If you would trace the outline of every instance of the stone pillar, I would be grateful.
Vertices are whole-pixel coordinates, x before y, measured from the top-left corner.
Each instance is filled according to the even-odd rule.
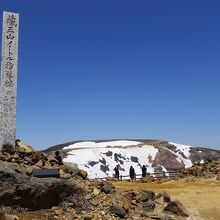
[[[17,72],[18,50],[18,41],[19,19],[19,15],[16,13],[7,12],[3,12],[3,19],[2,42],[2,54],[1,67],[0,90],[0,148],[6,143],[10,144],[15,145],[16,133],[16,106],[17,84]]]

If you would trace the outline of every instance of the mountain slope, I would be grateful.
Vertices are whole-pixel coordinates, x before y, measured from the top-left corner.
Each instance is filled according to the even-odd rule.
[[[153,140],[104,140],[100,141],[90,141],[68,142],[70,143],[55,146],[46,150],[46,152],[52,153],[57,150],[61,152],[64,162],[72,162],[78,164],[79,167],[87,171],[90,178],[100,178],[113,175],[113,170],[116,165],[119,165],[120,175],[129,175],[129,166],[133,166],[137,174],[141,174],[141,167],[146,164],[149,173],[161,171],[169,171],[175,169],[180,169],[190,167],[196,161],[202,162],[208,159],[213,159],[220,158],[220,152],[215,150],[201,148],[178,144],[172,142]]]

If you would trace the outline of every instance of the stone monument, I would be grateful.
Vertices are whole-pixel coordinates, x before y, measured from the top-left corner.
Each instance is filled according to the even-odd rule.
[[[0,89],[0,148],[5,144],[10,144],[15,145],[16,133],[16,107],[17,85],[17,72],[18,50],[18,41],[19,19],[19,14],[15,13],[7,12],[3,12],[3,18],[2,41],[2,55],[1,66]]]

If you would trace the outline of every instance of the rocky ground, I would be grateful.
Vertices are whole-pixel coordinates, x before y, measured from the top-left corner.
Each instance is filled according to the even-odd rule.
[[[198,177],[189,176],[189,177],[182,178],[178,180],[172,180],[167,182],[159,183],[154,182],[150,183],[134,182],[136,183],[130,182],[114,182],[117,191],[132,190],[137,190],[146,189],[154,191],[156,194],[162,191],[166,191],[170,195],[172,199],[180,200],[189,213],[189,219],[194,220],[216,220],[220,219],[220,212],[219,208],[220,200],[220,181],[215,178],[208,178],[206,179],[202,177],[198,178]]]
[[[117,191],[112,183],[108,181],[94,180],[87,179],[87,173],[70,164],[66,164],[59,166],[55,158],[44,153],[20,149],[13,150],[11,147],[4,147],[0,154],[0,219],[11,219],[15,220],[20,219],[30,220],[37,219],[85,219],[83,220],[95,219],[111,220],[118,219],[159,219],[163,220],[168,219],[185,219],[190,215],[185,208],[178,200],[173,200],[167,192],[163,191],[155,193],[154,191],[147,189],[141,189]],[[33,177],[32,173],[33,169],[38,169],[41,168],[55,168],[59,170],[59,178],[41,178]]]
[[[184,170],[183,171],[179,176],[181,178],[183,178],[187,176],[199,177],[208,178],[215,178],[218,180],[220,180],[220,160],[208,160],[204,163],[201,163],[197,162],[191,167]]]
[[[215,220],[220,219],[220,213],[219,209],[220,199],[220,160],[208,160],[204,163],[200,163],[196,162],[193,166],[184,170],[178,175],[171,178],[164,178],[156,179],[152,177],[147,177],[139,181],[134,182],[113,182],[116,187],[116,190],[121,191],[128,190],[145,189],[152,190],[157,193],[162,191],[166,191],[172,198],[180,200],[187,209],[189,213],[189,219],[198,220]]]

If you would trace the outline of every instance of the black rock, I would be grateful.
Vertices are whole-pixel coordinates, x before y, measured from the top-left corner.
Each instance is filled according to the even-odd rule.
[[[188,217],[189,215],[187,211],[182,204],[183,203],[181,203],[177,200],[173,200],[175,201],[170,201],[164,209],[164,211],[170,212],[179,216]]]
[[[151,200],[147,200],[149,201],[143,203],[143,208],[146,212],[150,212],[154,211],[155,206],[155,202],[154,201],[150,199]]]
[[[166,202],[167,203],[171,201],[169,194],[165,191],[163,191],[158,194],[158,198],[163,197],[165,203]]]
[[[120,217],[120,218],[124,218],[126,214],[125,210],[119,206],[117,205],[114,205],[110,206],[110,212]]]
[[[144,192],[142,196],[142,201],[146,201],[150,199],[153,200],[157,199],[156,198],[156,194],[152,191],[150,190],[142,190],[142,192]]]
[[[10,167],[14,164],[4,162],[4,169],[0,169],[0,205],[6,206],[19,207],[27,208],[31,210],[47,209],[53,206],[57,206],[65,200],[72,196],[82,195],[84,191],[73,181],[61,179],[53,178],[46,178],[42,179],[31,177],[21,173],[17,173]],[[6,163],[9,166],[5,166]]]
[[[106,194],[113,193],[115,192],[115,188],[112,183],[111,183],[107,181],[102,181],[104,182],[101,182],[100,188],[101,186],[101,191],[105,192]]]

